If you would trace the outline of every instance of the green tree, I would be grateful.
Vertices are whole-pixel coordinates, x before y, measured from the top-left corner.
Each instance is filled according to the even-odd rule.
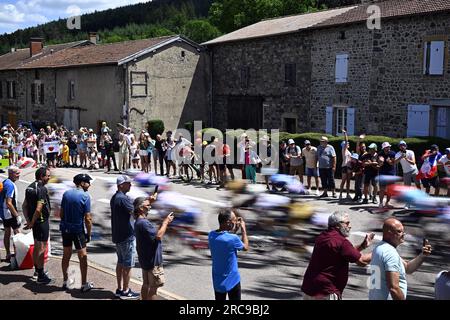
[[[192,20],[187,22],[184,26],[183,34],[190,39],[198,43],[202,43],[215,38],[221,35],[221,34],[217,27],[213,26],[208,20]]]

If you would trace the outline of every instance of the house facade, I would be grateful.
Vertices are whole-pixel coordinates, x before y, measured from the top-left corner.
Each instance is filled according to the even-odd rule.
[[[315,13],[263,21],[205,43],[210,51],[213,62],[213,101],[214,125],[220,128],[252,128],[259,126],[269,129],[274,128],[290,132],[305,132],[310,131],[340,134],[345,126],[351,134],[375,134],[395,137],[416,136],[439,136],[450,139],[450,75],[449,52],[450,30],[450,2],[443,0],[387,0],[376,1],[381,13],[380,29],[369,29],[367,22],[370,16],[369,3]],[[245,114],[248,108],[253,115],[257,109],[262,114],[261,119],[254,117],[252,122],[236,122],[229,111]],[[242,88],[242,69],[249,74],[247,88]],[[240,99],[240,109],[234,105],[236,99]]]
[[[13,114],[17,122],[24,121],[46,121],[62,123],[68,128],[76,130],[81,126],[85,126],[98,129],[103,121],[114,127],[117,122],[137,130],[144,129],[147,120],[162,119],[167,130],[173,130],[192,120],[201,120],[208,123],[210,113],[208,71],[209,73],[209,60],[200,46],[180,36],[170,36],[157,38],[102,45],[98,45],[90,41],[57,50],[45,47],[36,59],[21,59],[16,55],[16,64],[12,65],[6,71],[6,56],[14,56],[15,52],[0,57],[0,78],[3,84],[15,78],[15,98],[9,96],[0,98],[3,123],[12,122]],[[20,50],[29,53],[32,48],[30,44],[30,49]]]

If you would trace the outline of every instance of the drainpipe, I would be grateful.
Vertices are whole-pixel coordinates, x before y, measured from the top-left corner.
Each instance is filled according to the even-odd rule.
[[[55,68],[54,75],[54,95],[55,95],[54,99],[55,115],[55,122],[57,122],[57,71]]]
[[[213,64],[213,58],[214,54],[213,50],[211,50],[210,61],[210,89],[209,87],[210,93],[210,127],[212,128],[214,127],[213,122],[213,69],[214,71]]]
[[[129,118],[130,114],[129,109],[129,104],[128,85],[128,81],[129,83],[128,76],[128,64],[124,64],[123,66],[124,76],[124,106],[122,112],[122,116],[126,116],[126,118],[122,118],[124,121],[125,119],[125,124],[128,128],[129,124]],[[125,115],[124,113],[125,110]]]

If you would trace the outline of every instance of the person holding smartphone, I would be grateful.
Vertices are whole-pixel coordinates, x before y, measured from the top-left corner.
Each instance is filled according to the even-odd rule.
[[[141,290],[141,300],[157,300],[157,289],[165,284],[165,279],[163,266],[162,245],[162,239],[169,225],[174,220],[174,214],[171,213],[165,217],[159,229],[151,222],[146,218],[151,207],[151,203],[156,200],[157,196],[157,188],[151,197],[139,197],[134,200],[134,216],[136,220],[134,228],[136,240],[136,246],[139,262],[142,268],[143,284]]]
[[[247,251],[249,246],[245,221],[241,217],[237,217],[235,212],[231,209],[223,209],[218,214],[219,229],[210,232],[208,236],[209,247],[211,252],[212,262],[212,272],[213,284],[215,295],[215,300],[220,301],[225,301],[228,294],[229,300],[241,300],[241,280],[237,260],[237,252],[242,250]],[[240,229],[241,231],[241,240],[235,233]]]

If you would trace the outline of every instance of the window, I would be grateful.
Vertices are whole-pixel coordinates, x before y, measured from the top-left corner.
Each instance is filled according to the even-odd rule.
[[[430,118],[430,105],[408,105],[407,135],[408,137],[419,136],[429,136]]]
[[[425,42],[424,47],[424,75],[444,75],[444,68],[445,46],[445,41],[428,41],[430,42]]]
[[[337,56],[336,54],[335,74],[335,82],[338,83],[346,83],[348,80],[348,62],[349,58],[348,54],[338,54]]]
[[[296,133],[296,119],[294,118],[284,118],[284,128],[286,132],[291,133]]]
[[[68,83],[68,100],[74,100],[75,98],[75,84],[74,80],[69,80]]]
[[[148,91],[147,87],[148,77],[147,72],[138,72],[132,71],[130,76],[131,82],[131,96],[134,97],[145,97],[148,95]]]
[[[241,88],[248,88],[249,84],[249,67],[241,67],[240,72],[240,84]]]
[[[285,64],[285,86],[296,86],[296,64],[294,63],[290,64]]]
[[[39,82],[40,81],[37,81],[31,84],[31,103],[36,104],[44,104],[44,84]]]
[[[7,81],[7,98],[12,99],[16,99],[16,82],[14,81]]]
[[[335,126],[337,135],[338,134],[343,132],[342,131],[346,126],[347,120],[346,109],[342,108],[336,108],[336,126]]]
[[[185,50],[181,51],[181,58],[184,59],[185,57],[185,51],[183,51]]]

